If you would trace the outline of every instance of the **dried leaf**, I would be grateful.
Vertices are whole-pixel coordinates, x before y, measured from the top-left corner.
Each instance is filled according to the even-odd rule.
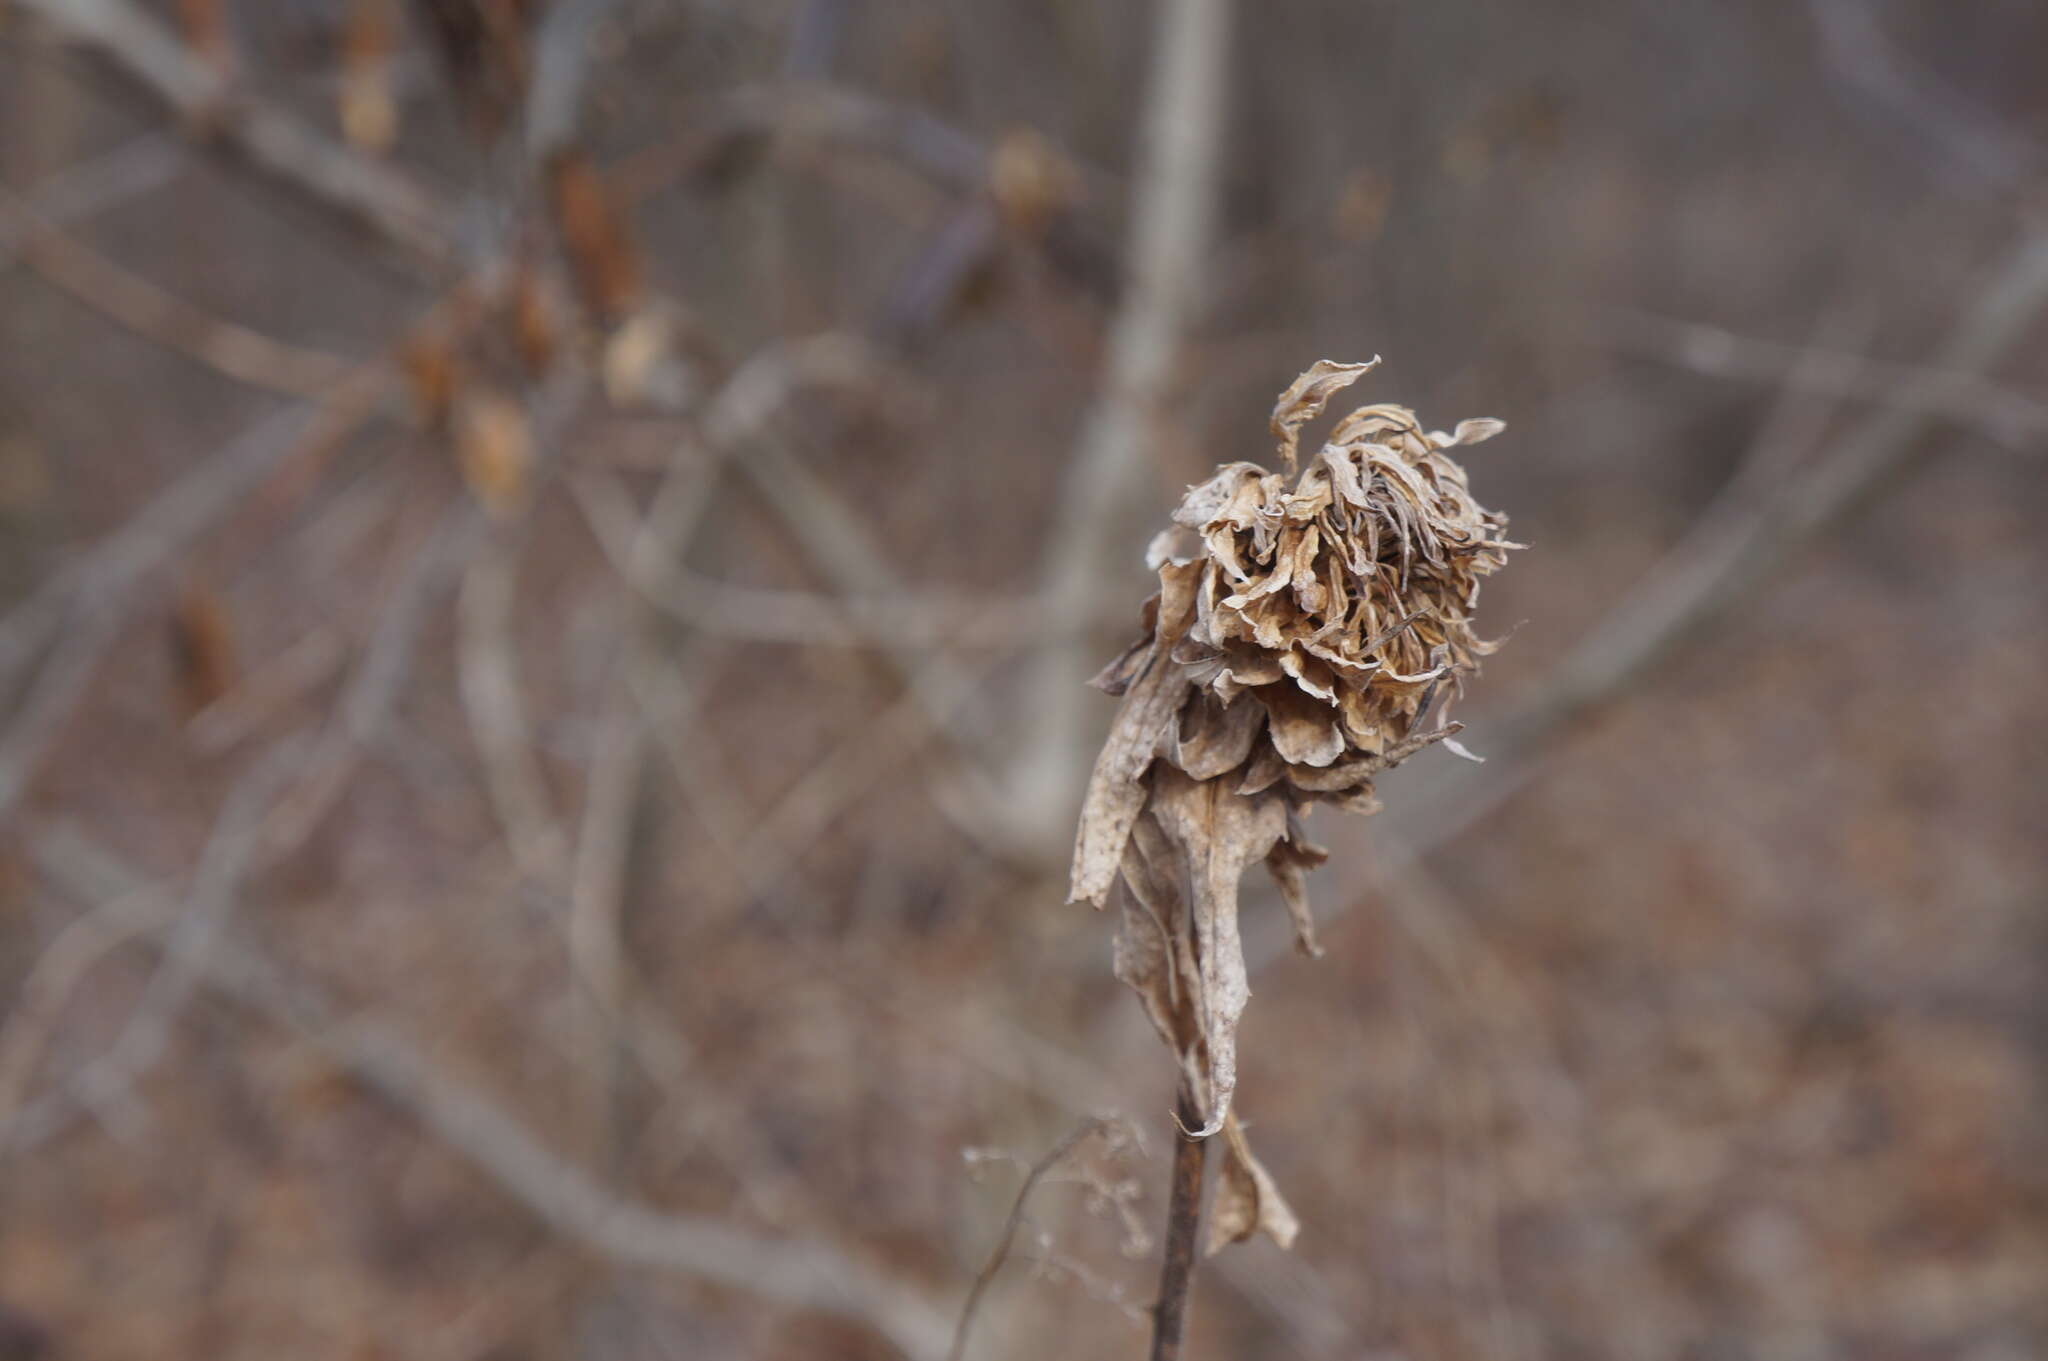
[[[1331,396],[1354,382],[1381,362],[1377,356],[1368,362],[1348,364],[1319,359],[1282,394],[1273,411],[1270,426],[1271,432],[1279,442],[1279,452],[1284,466],[1291,470],[1296,466],[1298,442],[1301,428],[1321,413]]]
[[[1195,781],[1168,763],[1157,769],[1147,815],[1155,819],[1179,859],[1178,881],[1187,887],[1192,932],[1194,975],[1181,981],[1191,986],[1201,1048],[1198,1056],[1207,1082],[1203,1127],[1191,1134],[1204,1138],[1220,1130],[1236,1086],[1236,1029],[1250,995],[1238,921],[1238,891],[1245,868],[1266,856],[1286,830],[1286,803],[1276,794],[1246,799],[1219,781]]]
[[[1279,889],[1295,930],[1297,947],[1306,957],[1319,958],[1324,953],[1316,937],[1313,914],[1307,898],[1306,874],[1327,861],[1329,851],[1308,841],[1298,819],[1290,814],[1287,833],[1266,856],[1266,864]]]
[[[1253,1156],[1235,1115],[1224,1124],[1225,1149],[1211,1206],[1205,1255],[1213,1255],[1223,1248],[1263,1231],[1283,1249],[1291,1247],[1299,1232],[1300,1222],[1261,1163]]]
[[[1148,792],[1141,780],[1163,741],[1174,732],[1180,709],[1190,687],[1176,667],[1162,663],[1160,640],[1183,634],[1193,614],[1192,587],[1201,570],[1200,564],[1168,565],[1160,570],[1162,588],[1157,625],[1140,674],[1130,683],[1109,735],[1099,753],[1084,800],[1068,901],[1088,900],[1101,907],[1115,878],[1132,828]]]

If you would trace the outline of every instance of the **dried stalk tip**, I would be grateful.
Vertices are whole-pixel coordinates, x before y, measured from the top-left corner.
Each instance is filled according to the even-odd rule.
[[[1445,451],[1491,437],[1504,427],[1494,419],[1464,420],[1450,433],[1426,431],[1406,407],[1371,404],[1342,417],[1308,467],[1293,478],[1244,461],[1226,465],[1190,492],[1147,556],[1161,584],[1142,612],[1143,635],[1094,682],[1123,701],[1094,769],[1078,830],[1070,898],[1102,905],[1121,883],[1116,974],[1135,990],[1180,1063],[1205,1117],[1197,1138],[1228,1131],[1208,1249],[1264,1231],[1286,1246],[1298,1225],[1248,1148],[1232,1114],[1236,1027],[1249,994],[1237,919],[1240,875],[1261,859],[1278,883],[1303,951],[1318,955],[1304,882],[1328,854],[1307,839],[1301,816],[1318,801],[1372,813],[1375,774],[1458,730],[1444,718],[1451,698],[1491,647],[1470,626],[1481,580],[1506,562],[1505,519],[1472,500],[1464,471]],[[1317,362],[1280,396],[1270,426],[1291,474],[1302,428],[1338,393],[1380,362]]]

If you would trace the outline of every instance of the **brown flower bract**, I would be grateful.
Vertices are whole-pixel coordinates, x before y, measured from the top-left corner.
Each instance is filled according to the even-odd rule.
[[[1093,772],[1077,837],[1071,897],[1103,905],[1119,882],[1122,914],[1114,962],[1177,1057],[1206,1119],[1197,1137],[1226,1132],[1226,1154],[1211,1223],[1210,1251],[1262,1229],[1286,1245],[1298,1224],[1248,1149],[1232,1112],[1237,1024],[1249,995],[1238,923],[1238,882],[1252,862],[1263,861],[1278,883],[1304,952],[1317,954],[1305,878],[1328,854],[1307,839],[1301,816],[1317,801],[1371,813],[1374,775],[1458,729],[1440,720],[1451,694],[1491,648],[1470,627],[1481,578],[1505,563],[1504,519],[1472,500],[1463,469],[1444,451],[1498,434],[1500,421],[1464,420],[1450,433],[1425,431],[1411,410],[1372,404],[1343,417],[1296,478],[1239,461],[1192,489],[1148,555],[1161,586],[1143,609],[1144,634],[1094,682],[1123,701]],[[1280,396],[1270,424],[1286,469],[1296,469],[1300,431],[1332,397],[1380,361],[1357,364],[1319,361]]]

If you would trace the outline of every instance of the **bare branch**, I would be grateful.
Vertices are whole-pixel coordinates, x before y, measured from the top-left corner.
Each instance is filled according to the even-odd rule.
[[[1632,690],[1658,663],[1706,635],[1808,545],[1851,516],[1934,452],[1926,437],[1937,412],[1964,398],[1984,372],[2012,350],[2048,305],[2048,235],[2029,235],[1993,270],[1930,364],[1905,382],[1900,402],[1874,412],[1843,435],[1803,474],[1791,475],[1767,496],[1707,516],[1628,599],[1610,613],[1515,715],[1477,730],[1492,759],[1483,769],[1454,761],[1440,764],[1431,782],[1403,793],[1378,820],[1395,854],[1420,855],[1450,839],[1526,784],[1545,754],[1617,696]]]
[[[184,148],[163,131],[140,135],[110,152],[44,179],[21,196],[22,206],[49,228],[62,228],[169,184],[186,162]],[[0,212],[0,268],[5,268],[18,251],[29,227],[27,216]]]
[[[214,315],[155,285],[42,221],[30,206],[0,191],[0,236],[15,236],[21,258],[45,280],[129,330],[249,386],[304,398],[321,398],[350,373],[351,361],[282,341]]]
[[[1929,164],[1946,175],[1964,174],[1992,191],[2017,188],[2039,163],[2039,154],[2029,139],[2007,127],[1926,72],[1912,67],[1882,32],[1867,0],[1809,0],[1809,8],[1819,33],[1824,61],[1840,80],[1930,147]]]
[[[485,786],[514,858],[523,872],[549,880],[559,873],[566,859],[564,836],[553,811],[527,719],[511,636],[516,565],[508,545],[496,544],[482,553],[466,572],[458,599],[458,678],[467,721],[480,758]]]
[[[179,480],[85,556],[47,579],[0,622],[0,684],[8,680],[53,636],[60,640],[0,743],[0,814],[21,796],[84,693],[99,660],[117,636],[133,591],[186,548],[193,538],[293,455],[332,439],[361,419],[385,391],[391,376],[381,364],[369,364],[337,386],[319,408],[289,407],[261,419],[240,437]]]
[[[165,961],[152,976],[133,1012],[110,1048],[65,1080],[59,1089],[9,1114],[0,1125],[0,1155],[29,1151],[64,1127],[77,1107],[104,1104],[137,1080],[165,1051],[173,1023],[195,991],[224,932],[241,883],[258,855],[262,815],[304,753],[304,740],[276,743],[236,784],[227,797],[193,877],[192,886],[164,941]]]
[[[269,176],[425,261],[438,265],[453,263],[454,251],[442,225],[452,217],[427,191],[397,171],[324,138],[285,113],[259,103],[223,83],[218,68],[192,52],[148,12],[129,0],[19,0],[20,7],[52,24],[64,37],[88,46],[194,126],[201,127]]]
[[[1717,327],[1640,315],[1616,318],[1616,337],[1624,347],[1706,374],[1793,384],[1806,391],[1853,397],[1888,406],[1912,406],[1923,413],[1981,432],[2011,448],[2033,453],[2048,427],[2048,405],[1976,374],[1944,373],[1825,348],[1791,345],[1732,334]]]
[[[528,157],[539,164],[574,140],[588,78],[591,39],[618,0],[565,0],[548,9],[534,42],[533,76],[527,98],[525,121]]]
[[[305,1035],[318,1050],[415,1119],[453,1152],[492,1179],[552,1227],[622,1265],[672,1272],[788,1305],[841,1316],[871,1327],[911,1359],[941,1357],[952,1331],[948,1314],[916,1287],[888,1274],[851,1248],[766,1237],[712,1219],[661,1212],[614,1194],[548,1149],[510,1113],[433,1065],[416,1044],[395,1029],[364,1019],[342,1021],[336,1008],[307,980],[295,976],[240,937],[228,935],[199,960],[199,978],[207,987]],[[28,839],[38,871],[72,896],[92,901],[129,898],[144,886],[112,856],[71,827],[51,827]]]

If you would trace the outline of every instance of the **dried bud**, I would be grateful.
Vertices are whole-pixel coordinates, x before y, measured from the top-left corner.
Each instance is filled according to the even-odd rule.
[[[1027,127],[1008,132],[995,146],[990,165],[990,188],[1007,224],[1028,237],[1041,236],[1050,224],[1078,195],[1078,175],[1056,147],[1042,134]]]
[[[455,409],[453,436],[458,463],[471,492],[490,515],[502,519],[515,517],[526,503],[533,461],[532,440],[525,410],[516,400],[487,389],[465,390]]]
[[[1233,462],[1191,490],[1149,556],[1161,589],[1144,607],[1145,634],[1095,682],[1124,700],[1093,773],[1077,838],[1071,897],[1102,905],[1120,882],[1122,914],[1115,964],[1177,1056],[1206,1120],[1200,1135],[1229,1131],[1211,1249],[1263,1229],[1285,1244],[1295,1220],[1249,1153],[1231,1115],[1237,1023],[1249,994],[1237,920],[1239,877],[1261,859],[1278,882],[1304,952],[1317,953],[1304,878],[1327,854],[1308,841],[1301,816],[1318,801],[1373,812],[1373,776],[1457,729],[1428,719],[1490,648],[1470,627],[1481,578],[1505,563],[1504,519],[1473,501],[1463,471],[1444,451],[1497,434],[1499,421],[1465,420],[1452,433],[1426,432],[1407,408],[1375,404],[1346,415],[1298,477]],[[1270,424],[1286,468],[1295,468],[1300,431],[1333,396],[1379,362],[1316,364],[1282,394]]]
[[[397,43],[398,18],[395,0],[352,0],[345,21],[341,59],[341,79],[338,93],[340,122],[345,138],[358,149],[377,156],[389,151],[398,134],[400,114],[395,91],[395,72],[392,60]]]
[[[583,303],[599,319],[613,323],[631,313],[643,293],[640,260],[628,223],[617,198],[598,170],[579,150],[557,151],[548,164],[548,192],[553,219]]]
[[[170,615],[170,638],[173,664],[181,708],[188,719],[216,703],[233,688],[238,670],[233,624],[223,600],[200,583],[188,583],[175,600]]]

